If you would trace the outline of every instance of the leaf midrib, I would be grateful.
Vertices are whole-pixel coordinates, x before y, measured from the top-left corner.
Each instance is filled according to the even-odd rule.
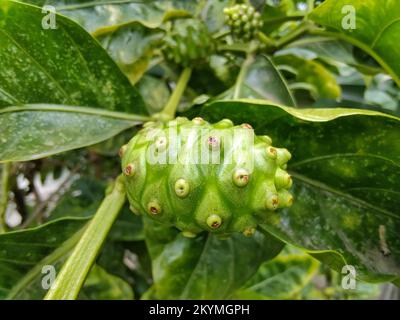
[[[40,112],[60,112],[79,113],[89,115],[100,116],[118,119],[120,120],[139,121],[151,121],[151,117],[140,115],[102,109],[87,107],[61,105],[47,104],[49,105],[41,104],[29,104],[20,107],[16,106],[3,108],[2,110],[0,107],[0,116],[4,113],[37,111]]]
[[[335,158],[350,157],[367,157],[374,158],[382,160],[389,162],[395,166],[400,168],[400,164],[396,163],[395,161],[382,156],[366,153],[360,154],[362,153],[335,153],[337,154],[332,154],[314,157],[308,158],[304,160],[293,163],[290,166],[291,168],[314,162]]]

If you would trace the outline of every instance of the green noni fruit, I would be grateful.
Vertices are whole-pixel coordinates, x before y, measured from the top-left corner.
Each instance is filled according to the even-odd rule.
[[[238,4],[231,7],[228,7],[224,9],[225,20],[226,24],[230,26],[231,32],[236,39],[243,40],[247,41],[252,39],[262,26],[263,24],[260,13],[256,11],[254,7],[250,5],[242,4]]]
[[[279,208],[289,207],[294,199],[288,190],[292,184],[292,179],[285,169],[291,155],[287,149],[273,147],[271,139],[267,136],[256,136],[250,124],[235,126],[228,118],[212,125],[201,118],[189,119],[180,117],[166,123],[149,122],[119,151],[122,158],[122,169],[131,210],[137,214],[142,214],[167,225],[174,226],[183,231],[184,235],[190,237],[204,231],[220,234],[224,236],[240,231],[248,237],[254,233],[258,224],[262,223]]]
[[[186,67],[206,60],[211,55],[214,50],[214,42],[205,24],[201,21],[197,19],[180,19],[175,21],[171,29],[167,34],[164,40],[165,44],[164,53],[166,59],[172,61],[177,64]]]

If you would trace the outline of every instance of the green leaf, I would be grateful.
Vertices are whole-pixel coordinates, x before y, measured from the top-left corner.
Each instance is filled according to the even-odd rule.
[[[170,91],[166,82],[167,81],[148,75],[144,75],[138,83],[137,87],[144,99],[149,112],[152,114],[161,111],[168,101],[170,96]]]
[[[287,167],[294,179],[293,193],[295,198],[294,205],[289,209],[281,210],[279,214],[271,216],[264,228],[279,238],[313,252],[317,258],[326,262],[340,272],[343,265],[347,263],[355,266],[358,277],[371,281],[390,281],[400,277],[400,240],[397,233],[400,228],[400,213],[398,209],[400,205],[400,144],[394,142],[400,139],[400,123],[398,118],[372,111],[340,108],[332,109],[298,109],[276,106],[264,101],[218,101],[204,106],[199,115],[213,122],[229,116],[237,125],[243,122],[251,123],[257,134],[267,134],[271,136],[275,146],[288,148],[293,156]]]
[[[55,16],[57,29],[42,29],[42,20],[44,16],[40,8],[11,1],[1,1],[0,6],[0,59],[2,63],[0,71],[0,107],[33,103],[49,103],[95,107],[118,111],[135,112],[141,114],[146,113],[143,102],[137,91],[130,84],[103,48],[86,32],[74,22],[60,15]]]
[[[29,105],[21,107],[12,107],[0,109],[0,162],[9,161],[24,161],[46,157],[58,153],[94,144],[107,139],[130,127],[147,119],[147,117],[117,112],[91,108],[75,107],[55,105]]]
[[[73,182],[69,189],[65,192],[55,208],[51,213],[49,219],[53,220],[61,218],[92,217],[103,200],[106,189],[106,184],[94,179],[90,177],[82,177]],[[129,205],[126,203],[111,229],[107,239],[117,241],[137,241],[144,240],[144,235],[142,219],[138,216],[134,215],[129,209]]]
[[[318,59],[335,66],[339,66],[345,64],[355,67],[356,69],[365,74],[373,75],[384,71],[378,66],[369,64],[365,61],[362,62],[357,59],[354,53],[355,49],[352,45],[344,41],[326,37],[314,36],[310,37],[303,38],[289,44],[285,49],[278,51],[281,52],[286,52],[300,55],[304,58],[314,59]]]
[[[257,269],[261,263],[274,257],[283,247],[282,243],[273,237],[257,233],[251,238],[247,238],[241,234],[237,234],[225,240],[218,239],[214,234],[203,234],[193,239],[185,238],[175,229],[162,226],[150,221],[145,221],[146,240],[152,260],[152,264],[155,294],[158,299],[222,299],[230,297]]]
[[[293,0],[280,0],[277,5],[273,5],[267,2],[263,9],[262,14],[262,19],[264,23],[263,28],[262,26],[262,31],[268,34],[272,32],[281,26],[284,22],[292,20],[290,17],[295,11],[295,5]],[[296,17],[294,15],[294,20]]]
[[[119,277],[110,274],[98,265],[94,265],[90,272],[83,288],[79,295],[79,299],[90,300],[131,300],[135,297],[132,289],[130,285]]]
[[[292,106],[296,106],[296,103],[292,94],[283,76],[271,60],[271,59],[264,55],[260,56],[257,56],[253,62],[249,65],[243,82],[239,84],[240,86],[240,98],[266,99],[279,104]],[[218,97],[221,99],[232,99],[234,94],[235,88],[232,88]]]
[[[326,0],[309,15],[311,19],[320,24],[335,30],[331,35],[336,37],[336,31],[339,38],[349,42],[363,50],[373,57],[393,78],[400,87],[400,65],[398,62],[400,58],[400,47],[395,44],[400,42],[400,2],[396,1],[364,0],[357,0],[351,1],[351,7],[348,8],[354,8],[355,29],[342,27],[342,22],[349,22],[352,15],[347,10],[345,14],[342,13],[344,6],[349,5],[349,1],[343,0]]]
[[[220,31],[224,26],[225,23],[224,18],[223,9],[233,4],[234,0],[221,0],[217,1],[213,0],[207,0],[203,1],[197,1],[201,7],[201,11],[199,15],[202,20],[204,21],[207,26],[209,31],[212,33]]]
[[[43,274],[41,269],[45,265],[53,265],[58,272],[59,266],[58,261],[68,254],[76,242],[73,241],[73,235],[83,228],[88,220],[87,218],[62,218],[31,229],[10,232],[0,235],[0,299],[4,299],[10,294],[9,298],[21,298],[40,299],[46,294],[46,290],[41,287]]]
[[[121,1],[115,0],[91,0],[87,1],[77,0],[25,0],[24,2],[30,3],[38,6],[51,5],[55,7],[57,12],[69,17],[81,25],[87,30],[97,35],[112,32],[133,22],[139,22],[149,28],[158,28],[163,22],[176,16],[187,16],[194,6],[190,1],[185,1],[181,3],[178,1],[151,1],[151,3],[134,0],[125,0]]]
[[[234,299],[293,299],[312,279],[316,274],[320,264],[314,259],[309,256],[302,254],[281,254],[272,260],[262,264],[255,275],[234,295]]]
[[[131,24],[112,33],[108,33],[103,36],[99,36],[98,39],[111,56],[117,63],[130,80],[131,84],[135,84],[146,71],[152,56],[155,49],[160,46],[160,41],[164,35],[164,32],[160,29],[155,28],[151,29],[147,28],[142,23],[137,22]]]
[[[337,84],[335,76],[326,68],[320,63],[316,61],[304,59],[291,54],[289,55],[279,55],[274,57],[274,62],[278,64],[278,67],[282,68],[288,66],[296,71],[296,83],[306,83],[315,88],[315,92],[311,90],[311,93],[316,100],[320,98],[333,99],[337,99],[341,97],[341,87]]]

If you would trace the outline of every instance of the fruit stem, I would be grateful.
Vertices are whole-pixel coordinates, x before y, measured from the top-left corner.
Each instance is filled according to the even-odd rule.
[[[76,299],[83,284],[95,260],[106,237],[126,199],[125,188],[122,179],[124,179],[121,174],[115,181],[111,191],[107,194],[93,218],[89,223],[87,228],[68,259],[63,266],[52,286],[46,295],[44,300],[71,300]]]
[[[5,232],[7,231],[6,218],[6,214],[9,196],[9,179],[11,168],[12,163],[8,162],[3,164],[2,177],[1,176],[0,207],[0,234]]]
[[[254,56],[253,53],[248,52],[250,53],[247,53],[246,58],[242,64],[240,71],[235,83],[234,90],[233,99],[238,99],[240,98],[241,88],[247,74],[248,69],[254,60]]]
[[[183,94],[189,81],[192,72],[192,68],[186,67],[182,72],[179,78],[175,88],[166,105],[161,113],[161,115],[165,117],[165,118],[172,119],[175,117],[176,110]]]

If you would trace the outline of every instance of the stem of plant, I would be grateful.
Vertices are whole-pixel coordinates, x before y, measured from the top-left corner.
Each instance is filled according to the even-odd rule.
[[[190,78],[192,72],[191,68],[186,67],[182,72],[177,83],[175,88],[171,96],[166,105],[160,115],[168,119],[173,119],[175,116],[176,110],[178,106],[180,100],[185,90]]]
[[[9,177],[12,163],[8,162],[4,164],[3,165],[1,181],[0,202],[0,234],[5,232],[7,231],[6,218],[6,213],[8,204],[9,194]]]
[[[119,176],[115,181],[114,185],[111,192],[107,194],[93,218],[70,256],[63,266],[55,281],[45,297],[46,300],[71,300],[76,299],[83,284],[106,238],[108,233],[119,213],[126,199],[125,189],[122,176]]]
[[[314,27],[309,21],[304,21],[298,26],[299,27],[292,32],[291,32],[287,35],[276,41],[275,45],[277,50],[282,48],[283,47],[287,44],[291,42],[305,34],[309,31]]]
[[[241,88],[247,74],[248,68],[254,60],[254,58],[253,53],[248,53],[242,65],[238,76],[235,83],[234,91],[233,95],[233,99],[238,99],[240,98]]]

